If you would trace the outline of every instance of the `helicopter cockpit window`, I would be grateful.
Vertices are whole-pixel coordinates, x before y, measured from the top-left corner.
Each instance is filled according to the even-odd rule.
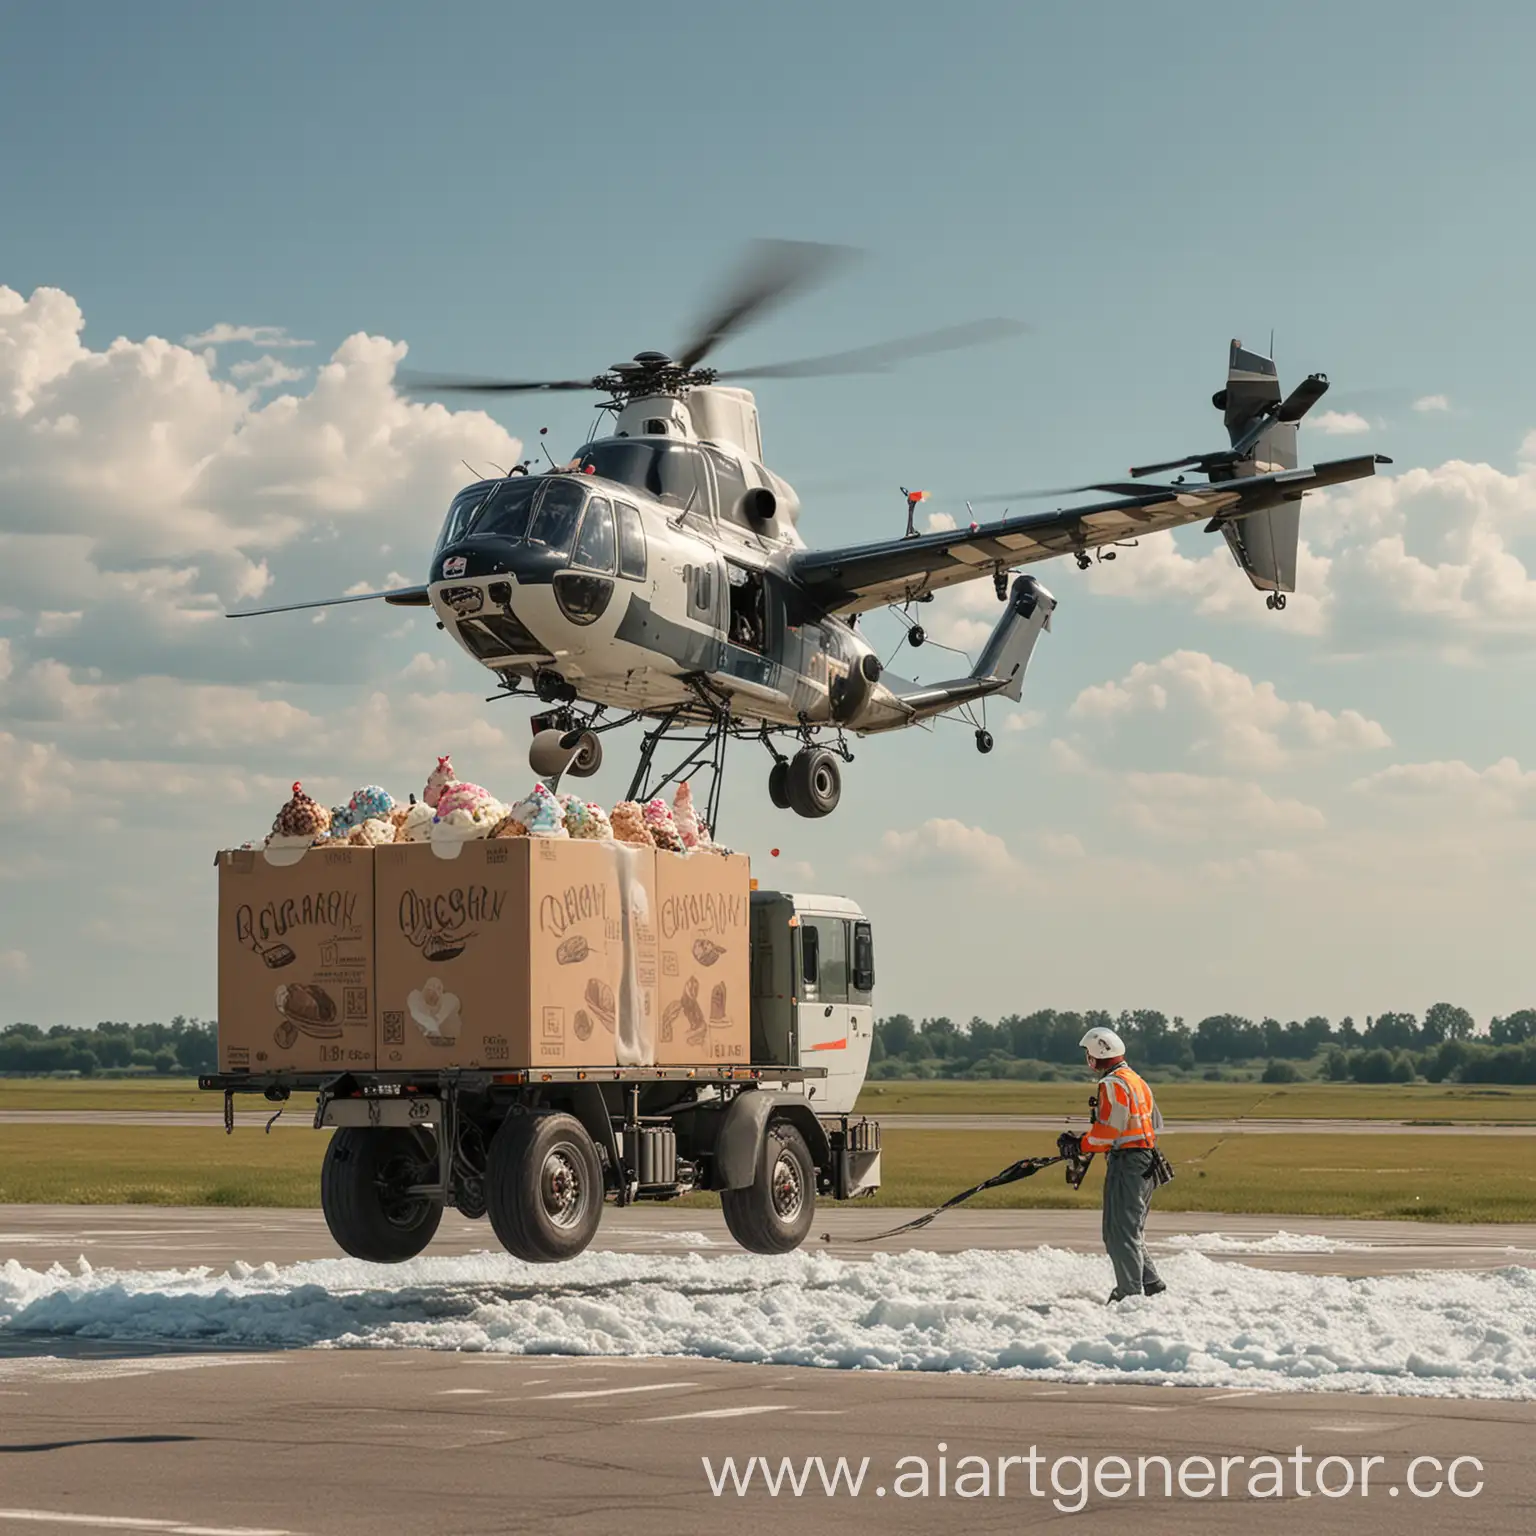
[[[465,488],[453,500],[443,526],[437,546],[438,551],[464,537],[471,520],[486,499],[489,492],[485,484]]]
[[[510,477],[495,486],[479,505],[479,510],[465,531],[477,537],[489,535],[519,541],[527,534],[530,511],[539,483],[527,476]]]
[[[734,520],[738,518],[740,504],[748,488],[742,467],[738,461],[715,449],[705,446],[703,450],[713,468],[719,495],[719,510],[722,517]]]
[[[565,552],[569,550],[586,494],[584,488],[574,480],[558,477],[544,479],[543,490],[528,538],[530,543],[541,544],[556,552]]]
[[[572,559],[572,565],[610,574],[615,569],[616,541],[613,511],[607,499],[594,496],[588,504]]]
[[[637,508],[620,501],[617,505],[619,529],[619,551],[620,573],[623,577],[644,581],[647,573],[647,560],[645,536],[642,521]]]
[[[579,467],[613,482],[646,492],[666,504],[678,508],[703,509],[702,476],[697,450],[692,445],[678,442],[659,443],[637,439],[608,439],[589,444],[580,458]]]

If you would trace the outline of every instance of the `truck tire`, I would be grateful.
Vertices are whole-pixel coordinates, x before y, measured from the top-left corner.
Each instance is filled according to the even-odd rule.
[[[721,1190],[722,1211],[729,1231],[740,1246],[754,1253],[773,1254],[791,1252],[802,1244],[813,1222],[816,1196],[816,1170],[800,1130],[783,1120],[771,1123],[764,1134],[756,1178],[749,1187]]]
[[[415,1127],[343,1127],[333,1133],[323,1161],[321,1176],[321,1202],[326,1223],[336,1243],[350,1256],[375,1263],[400,1263],[415,1257],[427,1247],[441,1222],[443,1204],[428,1197],[406,1195],[408,1185],[433,1182],[437,1175],[437,1148],[432,1134]]]
[[[603,1172],[591,1137],[579,1120],[567,1113],[509,1117],[492,1140],[488,1161],[486,1185],[488,1216],[498,1239],[509,1254],[531,1263],[559,1262],[576,1257],[589,1245],[600,1223],[604,1198]]]

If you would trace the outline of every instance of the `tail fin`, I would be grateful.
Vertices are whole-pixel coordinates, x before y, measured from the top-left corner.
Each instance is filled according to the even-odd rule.
[[[1032,576],[1020,575],[1012,584],[1006,610],[984,647],[971,674],[978,681],[995,679],[1003,681],[997,692],[1016,702],[1021,700],[1025,670],[1041,631],[1048,630],[1056,601],[1050,592]]]
[[[1297,425],[1283,407],[1275,361],[1244,348],[1238,340],[1232,340],[1226,388],[1215,396],[1213,403],[1222,410],[1232,447],[1242,455],[1229,469],[1231,479],[1276,472],[1297,467]],[[1301,507],[1299,499],[1222,525],[1222,530],[1235,559],[1256,589],[1276,593],[1294,593]],[[1327,381],[1323,381],[1314,398],[1319,397]]]
[[[906,684],[886,678],[903,715],[891,724],[904,724],[933,717],[972,701],[999,695],[1020,702],[1026,668],[1041,632],[1048,629],[1057,602],[1051,593],[1031,575],[1020,575],[1013,582],[1004,611],[969,676],[935,684]]]

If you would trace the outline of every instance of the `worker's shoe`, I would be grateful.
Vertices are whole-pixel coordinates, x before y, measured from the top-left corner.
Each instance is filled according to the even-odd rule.
[[[1146,1285],[1143,1294],[1150,1296],[1154,1296],[1162,1294],[1168,1289],[1165,1281],[1157,1280]]]
[[[1117,1288],[1112,1291],[1107,1299],[1107,1304],[1114,1304],[1126,1299],[1126,1294]]]

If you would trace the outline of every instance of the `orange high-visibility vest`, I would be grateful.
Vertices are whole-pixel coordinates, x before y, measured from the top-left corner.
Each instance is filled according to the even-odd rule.
[[[1081,1150],[1086,1153],[1100,1153],[1131,1148],[1154,1148],[1161,1118],[1148,1084],[1127,1066],[1121,1065],[1105,1075],[1099,1084],[1095,1123],[1081,1139]]]

